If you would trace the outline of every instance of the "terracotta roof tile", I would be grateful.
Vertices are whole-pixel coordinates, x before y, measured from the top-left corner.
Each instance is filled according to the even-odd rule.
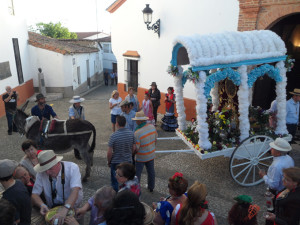
[[[111,13],[115,12],[126,0],[117,0],[113,2],[106,10]]]
[[[138,52],[136,51],[131,51],[130,50],[126,51],[123,55],[124,56],[133,57],[140,58],[140,56]]]
[[[32,32],[28,32],[29,36],[29,38],[28,43],[33,46],[40,48],[45,49],[52,51],[57,52],[64,55],[68,54],[79,53],[88,53],[97,52],[100,50],[96,47],[96,42],[91,40],[87,40],[65,39],[57,39],[51,38]]]

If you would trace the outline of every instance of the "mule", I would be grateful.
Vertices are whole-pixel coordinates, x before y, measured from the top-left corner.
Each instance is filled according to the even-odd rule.
[[[84,161],[86,165],[85,175],[81,181],[86,182],[88,177],[90,176],[91,168],[93,164],[93,158],[94,150],[96,142],[96,131],[94,125],[88,121],[79,119],[75,119],[63,121],[56,120],[55,127],[51,133],[45,135],[40,129],[41,125],[41,121],[37,119],[28,126],[28,122],[33,118],[34,119],[37,117],[30,117],[24,112],[27,106],[29,101],[27,101],[21,109],[17,109],[14,113],[14,122],[18,129],[19,133],[26,136],[26,138],[33,140],[37,143],[39,148],[43,150],[47,149],[51,149],[55,151],[55,153],[60,154],[67,152],[75,148],[79,150],[80,154]],[[89,140],[93,132],[93,140],[91,146],[89,144]]]

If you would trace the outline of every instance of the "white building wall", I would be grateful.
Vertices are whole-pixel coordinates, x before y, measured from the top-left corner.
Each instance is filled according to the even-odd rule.
[[[110,35],[105,33],[101,33],[99,34],[93,35],[83,39],[93,40],[105,37],[108,37]]]
[[[32,61],[32,65],[31,65],[34,75],[34,87],[39,87],[38,80],[38,68],[41,68],[44,74],[46,87],[63,87],[72,86],[72,62],[69,58],[69,62],[63,58],[65,57],[68,58],[62,54],[32,46],[30,46],[30,53]]]
[[[128,50],[138,51],[141,57],[138,65],[139,75],[139,87],[149,88],[152,81],[156,81],[160,90],[166,92],[167,88],[174,85],[172,77],[168,75],[166,71],[171,59],[172,47],[173,40],[179,35],[191,35],[196,33],[203,34],[237,30],[239,9],[238,0],[203,0],[199,1],[191,0],[180,1],[168,0],[152,0],[150,6],[153,10],[152,23],[159,19],[161,20],[161,33],[160,38],[151,30],[147,30],[146,26],[143,20],[143,15],[142,11],[145,7],[146,1],[136,0],[128,0],[118,9],[112,15],[112,48],[118,62],[118,66],[119,82],[126,83],[126,77],[124,73],[124,57],[121,55]],[[184,90],[184,97],[194,98],[195,93],[193,84],[187,83]]]
[[[103,71],[102,60],[101,54],[97,53],[89,53],[69,55],[65,55],[55,52],[44,49],[38,48],[30,45],[30,52],[32,60],[32,68],[36,76],[34,76],[34,86],[38,88],[38,68],[42,68],[45,77],[45,81],[46,87],[68,87],[73,86],[73,91],[82,84],[87,81],[87,71],[86,60],[89,60],[90,72],[90,77],[92,77],[96,72],[100,73]],[[78,65],[80,68],[80,83],[78,82],[77,69]],[[94,63],[97,67],[95,69]]]
[[[10,69],[12,76],[2,80],[0,80],[0,93],[5,92],[5,86],[9,85],[14,88],[19,85],[16,65],[13,45],[12,38],[18,38],[19,48],[22,66],[23,76],[25,82],[32,79],[32,75],[30,62],[29,51],[28,52],[29,46],[27,42],[28,37],[26,21],[22,18],[18,17],[18,15],[13,16],[9,14],[8,1],[0,1],[0,29],[1,33],[0,38],[0,62],[4,62],[9,61]]]
[[[103,47],[103,66],[104,70],[108,72],[112,72],[113,68],[113,63],[117,63],[117,60],[112,50],[112,47],[110,42],[101,42],[101,44],[102,46],[107,45],[109,46],[109,52],[105,52]]]

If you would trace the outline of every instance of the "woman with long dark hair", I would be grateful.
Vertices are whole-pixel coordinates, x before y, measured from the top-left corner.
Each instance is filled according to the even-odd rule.
[[[153,108],[153,112],[155,123],[156,125],[157,119],[157,112],[159,105],[160,107],[160,103],[161,95],[159,89],[158,90],[156,82],[152,82],[151,87],[148,92],[149,92],[151,103],[152,101]]]

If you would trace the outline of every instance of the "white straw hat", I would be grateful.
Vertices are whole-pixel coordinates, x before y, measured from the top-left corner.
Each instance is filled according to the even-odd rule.
[[[51,168],[63,159],[63,156],[56,156],[53,150],[43,150],[45,151],[41,151],[38,155],[38,157],[39,165],[38,163],[35,167],[34,165],[34,170],[39,173],[42,172],[43,172]]]
[[[85,99],[84,98],[80,98],[80,96],[73,96],[73,99],[72,99],[68,102],[73,103],[79,103],[84,101]]]
[[[272,148],[276,150],[284,152],[289,152],[292,148],[291,146],[285,139],[281,138],[275,138],[277,139],[273,142],[272,142],[269,144],[271,148]]]
[[[137,111],[134,118],[131,119],[133,120],[148,120],[149,118],[145,116],[143,111],[142,110],[138,112]]]

